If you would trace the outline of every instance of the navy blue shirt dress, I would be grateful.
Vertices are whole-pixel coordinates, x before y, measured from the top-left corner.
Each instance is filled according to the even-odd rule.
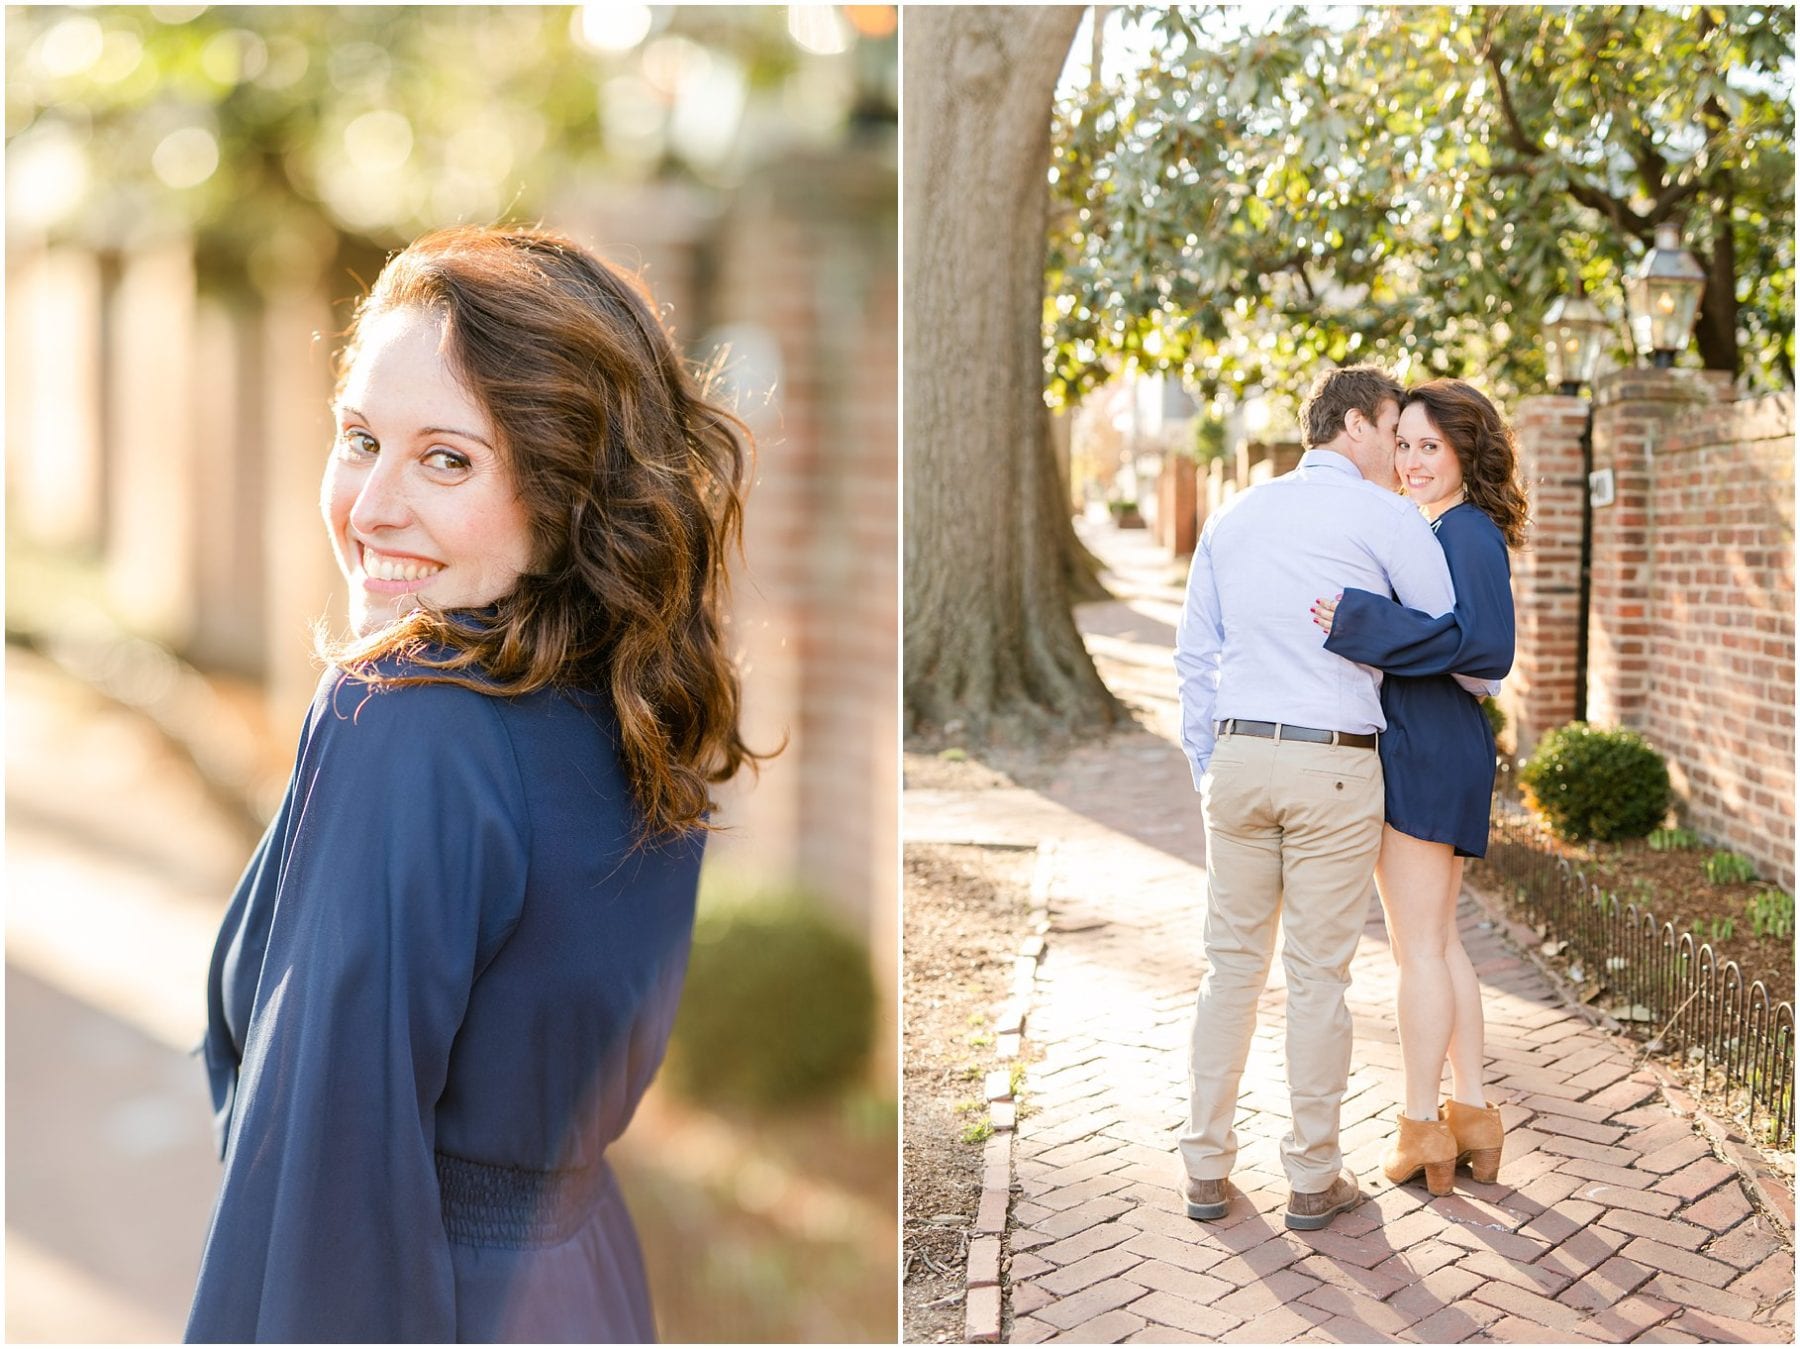
[[[663,1056],[685,973],[704,832],[644,847],[605,697],[551,690],[509,699],[442,684],[373,689],[334,669],[319,684],[288,791],[230,903],[211,964],[206,1058],[225,1168],[187,1329],[189,1341],[645,1341],[655,1335],[636,1236],[603,1153],[625,1127]]]
[[[1453,611],[1437,618],[1401,606],[1390,597],[1359,589],[1345,589],[1325,644],[1335,654],[1384,671],[1381,700],[1387,726],[1378,739],[1386,792],[1386,823],[1410,837],[1451,844],[1458,856],[1483,857],[1487,846],[1496,751],[1492,728],[1477,698],[1450,677],[1453,671],[1481,679],[1503,679],[1513,664],[1515,635],[1509,559],[1503,534],[1480,508],[1466,501],[1443,513],[1432,526],[1446,557],[1457,597]]]

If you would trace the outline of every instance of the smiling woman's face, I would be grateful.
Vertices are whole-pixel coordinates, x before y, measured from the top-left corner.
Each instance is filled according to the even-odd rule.
[[[359,634],[366,634],[417,608],[416,595],[445,608],[478,608],[504,597],[531,563],[530,525],[487,415],[447,362],[443,318],[420,308],[400,308],[377,316],[363,326],[356,356],[335,406],[336,433],[321,492],[321,505],[340,568],[350,585],[352,622]]]

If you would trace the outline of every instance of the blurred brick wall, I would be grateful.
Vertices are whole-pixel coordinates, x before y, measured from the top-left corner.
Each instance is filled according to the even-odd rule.
[[[752,743],[765,748],[788,736],[788,749],[765,766],[754,791],[733,793],[726,813],[740,835],[720,842],[753,873],[787,872],[868,927],[879,970],[892,968],[896,905],[898,525],[896,197],[892,172],[865,156],[823,160],[799,155],[744,188],[718,229],[711,317],[716,327],[772,339],[778,359],[774,397],[765,404],[755,389],[743,389],[743,408],[758,438],[758,470],[746,524],[746,567],[736,583],[733,624],[743,643]]]

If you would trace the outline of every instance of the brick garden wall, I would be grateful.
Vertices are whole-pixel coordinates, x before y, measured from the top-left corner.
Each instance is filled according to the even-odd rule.
[[[1764,877],[1792,890],[1794,882],[1794,458],[1792,393],[1736,402],[1720,377],[1682,372],[1627,370],[1600,380],[1594,398],[1593,466],[1613,473],[1614,501],[1593,510],[1586,701],[1588,721],[1639,729],[1668,758],[1683,821],[1713,842],[1752,857]],[[1514,557],[1514,594],[1518,613],[1519,655],[1504,697],[1525,755],[1541,734],[1571,718],[1576,700],[1575,637],[1579,582],[1581,401],[1543,396],[1522,402],[1516,422],[1522,471],[1533,495],[1533,530],[1528,548]]]
[[[1670,423],[1653,444],[1649,505],[1648,644],[1650,660],[1642,727],[1666,753],[1691,827],[1758,861],[1765,877],[1793,888],[1794,774],[1794,457],[1792,393],[1710,407]]]

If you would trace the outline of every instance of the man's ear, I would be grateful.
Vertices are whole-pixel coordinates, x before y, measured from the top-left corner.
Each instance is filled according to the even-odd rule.
[[[1353,407],[1345,413],[1344,426],[1353,439],[1361,439],[1370,425],[1368,418],[1358,409]]]

